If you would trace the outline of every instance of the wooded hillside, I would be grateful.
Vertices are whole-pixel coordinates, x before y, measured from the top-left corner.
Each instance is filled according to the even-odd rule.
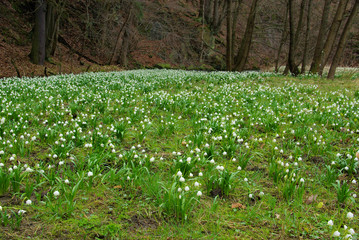
[[[92,0],[71,1],[67,0],[1,0],[0,5],[0,77],[11,76],[52,75],[60,73],[156,67],[213,70],[232,70],[241,71],[251,69],[264,69],[286,67],[285,71],[296,75],[309,70],[314,73],[322,73],[324,66],[330,66],[333,61],[336,66],[358,66],[359,59],[358,0],[320,0],[316,1],[310,0],[185,0],[178,1],[172,0],[106,0],[102,1]]]

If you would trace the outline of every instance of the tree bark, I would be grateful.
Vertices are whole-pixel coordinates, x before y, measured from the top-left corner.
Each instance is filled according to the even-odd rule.
[[[301,73],[304,74],[306,70],[307,60],[308,49],[309,41],[310,26],[311,20],[311,8],[312,0],[310,0],[308,1],[307,16],[307,21],[305,35],[305,44],[303,52],[302,66]]]
[[[359,0],[356,0],[349,17],[346,23],[342,34],[340,38],[336,53],[335,54],[327,77],[330,79],[333,79],[335,75],[336,69],[338,66],[340,60],[344,51],[347,40],[356,15],[358,11]]]
[[[347,4],[349,0],[340,0],[338,7],[331,26],[329,31],[328,36],[326,41],[322,52],[321,59],[319,67],[319,74],[322,75],[323,70],[325,66],[327,63],[330,53],[331,52],[335,50],[333,49],[335,40],[338,34],[339,28],[343,20],[344,14]]]
[[[35,25],[33,30],[32,47],[30,55],[30,59],[34,64],[43,65],[44,65],[46,54],[46,50],[45,46],[46,42],[46,1],[44,0],[37,0],[36,3],[35,21]]]
[[[290,0],[288,1],[289,19],[289,29],[290,41],[289,46],[288,63],[289,71],[295,76],[297,76],[299,74],[299,70],[297,65],[295,63],[295,39],[294,20],[294,10],[293,5],[294,0]]]
[[[232,38],[232,0],[227,0],[227,33],[226,40],[227,38],[226,47],[226,67],[227,71],[231,71],[232,69],[232,40],[231,42]]]
[[[53,2],[55,1],[51,1],[47,3],[46,22],[46,59],[48,59],[53,56],[54,56],[56,49],[58,40],[60,21],[64,8],[64,3],[63,1]]]
[[[277,56],[275,63],[275,72],[277,73],[279,70],[279,62],[282,49],[282,48],[284,44],[287,40],[288,33],[287,29],[288,21],[288,5],[287,3],[285,17],[284,19],[283,30],[282,32],[280,44],[278,49]]]
[[[258,0],[253,0],[247,22],[245,33],[243,38],[235,60],[235,66],[234,68],[238,71],[243,71],[248,58],[249,52],[251,46],[253,34],[255,23],[256,12],[257,8]]]
[[[316,44],[313,58],[310,70],[311,73],[317,73],[319,69],[319,65],[321,60],[322,52],[324,44],[326,30],[328,25],[328,20],[330,9],[331,0],[325,0],[322,16],[320,27]]]

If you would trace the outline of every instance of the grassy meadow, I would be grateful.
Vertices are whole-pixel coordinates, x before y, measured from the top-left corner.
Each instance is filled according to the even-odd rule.
[[[359,225],[358,183],[359,179],[359,73],[339,72],[334,81],[308,75],[295,78],[269,73],[250,72],[240,73],[163,70],[138,70],[132,71],[53,76],[46,78],[0,78],[0,239],[358,239]]]

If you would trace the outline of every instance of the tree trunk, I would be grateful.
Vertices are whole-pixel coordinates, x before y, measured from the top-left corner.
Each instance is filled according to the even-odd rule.
[[[304,12],[307,0],[302,0],[300,8],[300,13],[298,22],[297,27],[295,34],[294,43],[295,51],[295,53],[300,39],[299,37],[303,27],[303,20]]]
[[[60,21],[63,12],[64,6],[64,2],[60,1],[58,3],[50,2],[49,1],[47,5],[46,20],[46,59],[48,59],[53,56],[54,56],[56,49],[58,40]]]
[[[277,73],[279,70],[279,62],[282,49],[282,48],[284,44],[287,40],[288,33],[287,29],[288,21],[288,6],[287,4],[286,11],[284,21],[283,30],[282,32],[280,44],[278,49],[277,56],[275,63],[275,72]]]
[[[323,54],[321,55],[321,59],[319,67],[319,74],[322,75],[323,70],[325,66],[327,63],[330,53],[331,52],[335,50],[333,49],[335,40],[338,34],[338,31],[343,19],[345,10],[348,2],[350,0],[340,0],[338,7],[331,26],[329,31],[328,36],[323,49]]]
[[[358,10],[359,0],[356,0],[349,17],[346,23],[342,34],[340,38],[337,50],[334,57],[329,71],[328,76],[329,79],[333,79],[335,75],[335,72],[344,51],[347,40],[356,15]]]
[[[226,67],[227,71],[231,71],[232,69],[232,46],[233,46],[231,41],[232,39],[232,0],[227,0],[227,33],[226,40],[227,38],[226,47]]]
[[[46,44],[46,1],[44,0],[37,0],[36,2],[35,25],[33,30],[32,47],[30,55],[31,62],[35,64],[42,65],[44,65],[46,53],[45,42]]]
[[[323,45],[324,47],[325,33],[327,28],[330,9],[331,0],[325,0],[322,16],[320,27],[316,44],[313,58],[310,70],[311,73],[317,73],[319,69],[320,60],[322,55]]]
[[[308,49],[309,41],[310,26],[311,20],[311,8],[312,0],[309,0],[308,2],[307,17],[307,21],[305,35],[305,44],[303,52],[302,66],[301,73],[304,74],[306,70]]]
[[[240,5],[242,2],[242,0],[238,0],[235,4],[235,11],[233,15],[232,22],[232,41],[231,39],[232,47],[231,45],[232,53],[232,58],[233,60],[235,46],[236,34],[236,30],[238,18],[239,17]]]
[[[212,20],[213,18],[213,28],[212,26],[213,35],[217,35],[219,30],[219,4],[219,0],[214,0],[214,5],[213,16]]]
[[[248,58],[249,52],[251,46],[253,33],[255,24],[255,19],[258,0],[253,0],[247,22],[245,33],[240,46],[235,62],[235,66],[234,68],[238,71],[243,71]]]
[[[288,63],[289,71],[295,76],[297,76],[299,74],[299,70],[297,65],[295,63],[295,40],[294,21],[294,11],[293,4],[294,0],[290,0],[288,1],[289,19],[289,33],[290,37],[289,50]]]

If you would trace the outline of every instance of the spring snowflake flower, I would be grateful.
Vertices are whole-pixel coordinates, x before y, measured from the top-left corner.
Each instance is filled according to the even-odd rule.
[[[68,179],[66,179],[63,181],[67,184],[69,184],[70,183]]]
[[[252,199],[253,197],[253,195],[252,194],[247,195],[250,196],[248,197]]]
[[[186,186],[185,189],[185,191],[189,191],[190,190],[188,186]]]
[[[201,172],[199,172],[198,176],[203,176],[203,173]]]
[[[24,210],[19,210],[18,212],[18,216],[19,215],[26,213],[26,211]]]
[[[200,184],[196,181],[194,184],[194,186],[198,187]]]
[[[339,231],[335,231],[332,236],[335,237],[339,237],[340,236],[340,232]]]
[[[352,219],[354,216],[354,214],[350,212],[347,213],[347,218]]]
[[[178,171],[177,174],[178,177],[181,177],[182,176],[182,172],[180,171]]]
[[[237,170],[240,170],[238,171],[242,170],[241,166],[238,166]]]
[[[349,229],[350,234],[355,234],[355,232],[353,228]]]
[[[91,172],[87,172],[89,173],[87,174],[89,178],[90,177],[93,176],[93,172],[89,171]]]
[[[202,192],[200,191],[198,191],[197,194],[197,196],[200,196],[198,197],[202,196]]]
[[[32,203],[32,202],[29,198],[26,202],[26,205],[31,205]]]
[[[329,220],[328,223],[329,226],[333,226],[333,221],[331,220]]]
[[[264,196],[264,192],[260,192],[259,195],[260,197]]]
[[[178,190],[177,188],[178,192],[182,192],[182,188],[178,188]]]
[[[302,177],[300,180],[301,183],[304,183],[304,179]]]
[[[2,206],[0,206],[0,211],[2,211]]]
[[[244,178],[244,181],[247,182],[249,180],[246,178]]]
[[[128,175],[127,178],[128,181],[131,179]]]
[[[190,172],[189,177],[193,177],[193,174],[191,173]]]
[[[59,191],[56,191],[53,193],[55,197],[59,196],[60,195]]]
[[[352,182],[352,184],[356,184],[357,183],[355,179],[353,179]]]
[[[150,162],[154,162],[155,158],[153,156],[150,160]]]
[[[181,177],[180,177],[179,181],[181,182],[185,182],[185,178]]]

